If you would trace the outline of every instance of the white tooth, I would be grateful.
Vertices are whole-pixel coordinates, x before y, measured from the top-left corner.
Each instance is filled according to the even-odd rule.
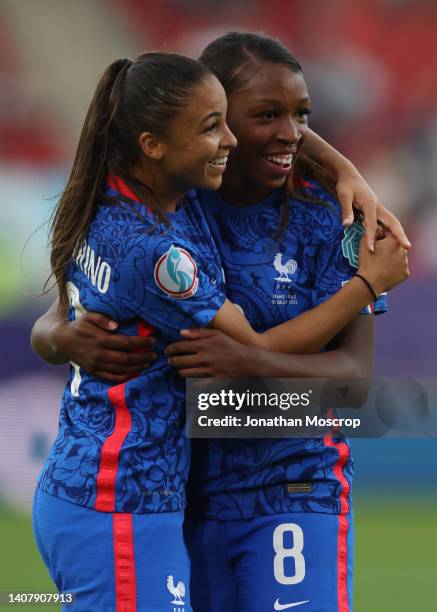
[[[291,153],[290,155],[282,156],[268,156],[267,159],[277,164],[284,165],[290,165],[293,159],[293,155]]]
[[[226,156],[227,157],[216,158],[215,160],[211,160],[211,162],[210,163],[214,165],[225,165],[227,161],[228,157]]]

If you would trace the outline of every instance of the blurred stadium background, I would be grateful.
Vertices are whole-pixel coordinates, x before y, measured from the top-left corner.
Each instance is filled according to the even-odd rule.
[[[29,327],[54,297],[40,295],[48,270],[46,222],[58,194],[63,187],[84,116],[99,74],[116,57],[134,56],[144,50],[166,49],[194,56],[215,36],[234,29],[262,31],[279,37],[302,61],[313,100],[312,126],[356,163],[386,204],[401,217],[412,241],[410,281],[391,295],[391,313],[378,321],[377,374],[396,377],[434,377],[437,369],[437,328],[435,324],[437,289],[437,2],[433,0],[194,0],[37,0],[0,0],[0,174],[1,180],[0,223],[0,344],[1,366],[0,397],[0,591],[50,591],[54,590],[33,544],[29,517],[34,480],[56,432],[58,404],[66,370],[47,367],[30,353]],[[353,445],[356,464],[355,502],[356,524],[356,612],[430,612],[437,609],[437,500],[437,440],[354,440]]]

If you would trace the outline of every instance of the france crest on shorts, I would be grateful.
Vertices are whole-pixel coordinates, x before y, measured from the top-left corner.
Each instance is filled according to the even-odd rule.
[[[188,251],[182,248],[172,245],[166,253],[160,257],[155,266],[154,273],[155,282],[164,292],[176,298],[181,299],[189,298],[196,293],[198,286],[197,267],[194,260]]]

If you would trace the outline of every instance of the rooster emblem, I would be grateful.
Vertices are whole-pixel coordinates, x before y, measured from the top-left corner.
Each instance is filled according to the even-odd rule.
[[[181,606],[185,605],[182,599],[185,595],[185,586],[183,582],[179,581],[175,587],[173,575],[167,575],[167,588],[168,590],[174,598],[171,603],[176,605]]]
[[[296,261],[292,259],[288,260],[284,265],[282,262],[282,253],[277,253],[275,257],[273,265],[276,271],[279,272],[279,276],[274,279],[275,280],[285,282],[292,282],[292,279],[288,277],[296,272],[297,265]]]

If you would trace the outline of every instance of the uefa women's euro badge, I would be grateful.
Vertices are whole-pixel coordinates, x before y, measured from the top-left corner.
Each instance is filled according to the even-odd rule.
[[[162,291],[176,298],[183,299],[189,298],[195,294],[197,290],[199,281],[197,275],[197,267],[195,261],[187,250],[181,247],[171,245],[168,251],[160,257],[155,266],[154,273],[155,282]]]
[[[358,269],[359,265],[359,248],[360,242],[365,233],[365,229],[363,225],[360,221],[356,221],[350,226],[344,230],[344,237],[342,241],[342,251],[344,256],[352,266]]]

